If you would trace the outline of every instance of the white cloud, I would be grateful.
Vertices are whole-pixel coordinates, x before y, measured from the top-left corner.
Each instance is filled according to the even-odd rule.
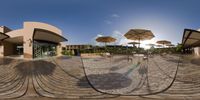
[[[117,39],[115,43],[112,44],[119,45],[127,45],[128,42],[131,42],[131,40],[125,39],[127,38],[123,36],[125,35],[119,31],[116,30],[114,31],[113,32],[111,35],[111,36]]]
[[[111,17],[115,18],[119,18],[120,16],[117,14],[112,14]]]
[[[113,33],[109,35],[117,40],[116,41],[112,43],[108,43],[111,45],[121,45],[126,46],[127,45],[131,46],[133,45],[127,43],[134,41],[132,40],[127,39],[124,35],[124,33],[119,32],[121,31],[116,30],[112,32]],[[156,39],[154,38],[150,40],[140,41],[141,45],[140,43],[140,47],[142,47],[146,49],[150,48],[151,47],[145,44],[156,44]],[[96,38],[98,37],[105,36],[103,35],[100,33],[101,34],[97,34],[92,40],[93,45],[104,46],[104,43],[102,43],[96,42]]]
[[[127,44],[133,40],[131,40],[125,39],[127,38],[123,36],[125,35],[119,31],[115,30],[115,32],[114,30],[110,36],[116,39],[116,41],[112,43],[108,43],[111,45],[124,45],[122,46],[129,45]],[[101,34],[97,34],[92,40],[92,44],[95,45],[101,46],[105,45],[102,43],[96,42],[96,38],[99,37],[104,36]]]
[[[113,20],[109,18],[109,20],[105,20],[103,21],[107,24],[112,24],[113,22]],[[111,15],[110,16],[110,17],[114,18],[118,18],[121,17],[117,14],[113,14]]]
[[[104,36],[101,34],[102,33],[98,34],[93,38],[92,39],[92,44],[95,45],[102,46],[103,44],[96,41],[96,38]]]
[[[112,24],[112,21],[108,20],[103,21],[107,24]]]

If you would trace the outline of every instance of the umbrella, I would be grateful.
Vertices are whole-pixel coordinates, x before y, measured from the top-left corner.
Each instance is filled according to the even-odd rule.
[[[105,43],[105,48],[107,52],[106,43],[109,43],[117,41],[116,40],[116,39],[110,36],[104,36],[96,38],[97,43],[98,42],[102,42]]]
[[[153,47],[153,48],[157,45],[150,43],[145,45],[150,46],[150,48]]]
[[[160,40],[155,43],[162,44],[163,46],[164,48],[164,45],[168,44],[171,44],[171,42],[166,40]]]
[[[107,42],[108,43],[114,42],[117,40],[115,38],[108,36],[102,36],[104,37],[100,37],[96,38],[97,43],[98,42],[102,42],[105,43],[105,46]]]
[[[156,47],[162,47],[162,45],[156,45]]]
[[[131,29],[124,35],[127,39],[134,40],[138,40],[139,42],[139,44],[141,40],[149,40],[153,38],[154,37],[153,33],[149,30],[141,29]],[[139,45],[140,48],[140,44]]]
[[[133,44],[131,45],[135,46],[135,44],[141,44],[138,42],[130,42],[127,44]]]
[[[154,44],[150,43],[145,45],[150,46],[151,46],[151,47],[156,45]]]
[[[170,44],[165,45],[169,47],[174,47],[176,45]]]

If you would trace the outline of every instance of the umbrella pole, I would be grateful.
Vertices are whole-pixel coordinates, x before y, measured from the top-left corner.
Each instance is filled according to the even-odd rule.
[[[105,43],[105,52],[107,52],[106,41]]]
[[[140,51],[140,38],[139,36],[139,40],[138,51],[139,51],[138,54],[138,64],[140,61],[139,53]]]
[[[164,42],[163,44],[163,49],[164,47]]]
[[[140,47],[140,37],[139,39],[139,49]]]

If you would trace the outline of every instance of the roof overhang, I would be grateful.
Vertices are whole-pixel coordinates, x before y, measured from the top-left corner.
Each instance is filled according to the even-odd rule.
[[[67,39],[62,36],[58,34],[47,30],[41,29],[34,29],[33,39],[36,40],[48,41],[57,43],[62,42],[69,41]]]
[[[184,48],[195,47],[200,46],[200,31],[195,30],[191,29],[184,29],[184,31],[182,39],[182,43]]]
[[[0,32],[0,41],[4,41],[2,40],[9,38],[9,36],[5,34]]]

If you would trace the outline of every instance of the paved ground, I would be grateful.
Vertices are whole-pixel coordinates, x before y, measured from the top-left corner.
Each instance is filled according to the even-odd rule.
[[[99,90],[106,93],[116,94],[127,95],[141,95],[152,94],[156,93],[161,92],[170,86],[170,85],[173,81],[177,68],[179,59],[180,58],[176,56],[172,56],[166,55],[168,56],[157,56],[151,57],[147,60],[143,60],[142,57],[138,56],[130,57],[128,61],[127,56],[114,56],[113,58],[109,58],[101,57],[89,59],[90,58],[83,59],[84,65],[86,72],[86,74],[89,80],[94,87]]]
[[[160,56],[156,55],[144,61],[141,57],[130,57],[129,61],[126,56],[115,56],[112,58],[98,57],[92,58],[68,57],[48,58],[50,59],[36,60],[32,61],[28,60],[20,60],[8,58],[0,58],[0,99],[10,99],[12,98],[22,100],[45,100],[64,99],[62,100],[71,99],[92,99],[127,100],[141,100],[148,99],[146,100],[158,99],[156,100],[165,99],[173,99],[198,100],[200,97],[199,95],[200,91],[200,82],[199,78],[200,74],[200,67],[199,58],[194,58],[190,56],[184,56],[180,58],[176,55],[172,55]]]

